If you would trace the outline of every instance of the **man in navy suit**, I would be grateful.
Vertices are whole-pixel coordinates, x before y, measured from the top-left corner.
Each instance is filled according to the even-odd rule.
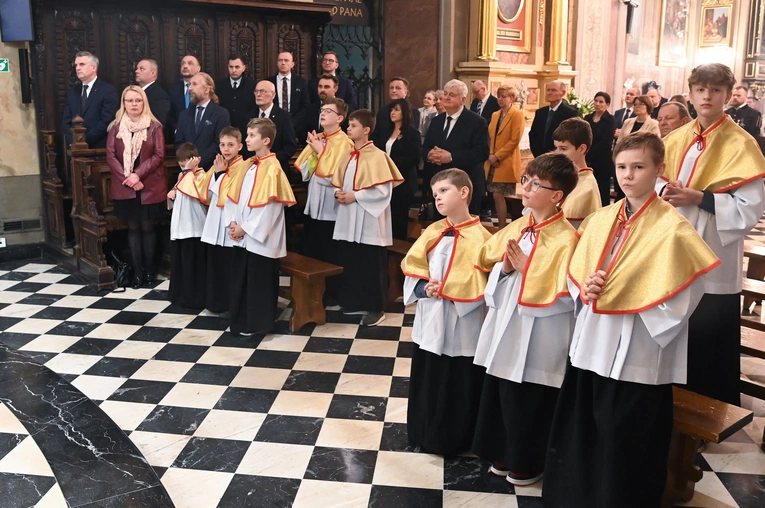
[[[276,89],[274,84],[268,80],[259,81],[255,90],[255,101],[257,105],[250,115],[254,118],[270,118],[276,126],[276,134],[272,143],[271,150],[276,156],[286,174],[290,174],[289,160],[297,149],[292,119],[289,113],[273,102],[276,97]]]
[[[217,99],[214,90],[214,82],[211,76],[200,71],[192,77],[189,84],[189,91],[191,107],[181,112],[175,135],[175,147],[176,151],[184,142],[192,142],[196,146],[201,158],[199,166],[205,169],[212,167],[215,157],[219,152],[219,135],[222,129],[231,125],[228,111],[216,103]]]
[[[163,126],[166,126],[168,116],[171,106],[170,99],[168,93],[157,83],[158,65],[156,61],[152,59],[145,59],[138,62],[136,66],[135,77],[136,84],[142,88],[146,94],[151,112]]]
[[[63,118],[63,128],[68,146],[72,143],[72,120],[77,116],[82,117],[86,128],[86,142],[90,148],[106,148],[107,127],[114,120],[120,101],[116,88],[96,76],[100,59],[87,51],[77,52],[74,64],[76,74],[81,83],[68,90]]]
[[[305,79],[292,73],[295,63],[292,53],[285,51],[279,53],[277,59],[278,73],[267,79],[275,85],[276,95],[276,106],[290,113],[295,131],[302,132],[306,129],[305,124],[310,103],[308,85]]]
[[[423,144],[424,175],[425,181],[429,184],[431,178],[438,172],[444,169],[457,168],[464,170],[469,176],[473,185],[473,193],[469,208],[471,214],[479,215],[482,199],[486,193],[484,162],[488,159],[490,151],[488,129],[483,118],[464,107],[467,96],[467,85],[459,80],[451,80],[444,85],[444,94],[441,102],[446,111],[433,119],[427,132]]]
[[[195,55],[186,55],[181,59],[180,68],[181,80],[174,85],[170,90],[171,109],[168,118],[168,129],[165,131],[171,134],[176,130],[179,117],[184,110],[188,109],[191,104],[189,92],[190,83],[192,76],[201,71],[201,67],[199,61]]]
[[[242,134],[242,139],[246,139],[247,125],[250,119],[250,112],[255,108],[255,80],[245,74],[247,68],[242,57],[236,53],[228,57],[228,76],[217,81],[215,88],[219,101],[219,105],[227,109],[229,113],[232,125],[238,128]]]
[[[492,114],[500,108],[497,98],[490,93],[482,80],[475,80],[472,85],[472,90],[474,98],[471,104],[470,110],[482,116],[486,120],[487,128],[491,121]]]
[[[380,109],[377,116],[374,133],[370,138],[375,142],[376,146],[380,146],[384,147],[392,131],[390,116],[391,104],[390,102]],[[403,77],[397,76],[391,79],[389,85],[389,96],[392,101],[398,99],[405,99],[409,100],[409,83],[407,79]],[[420,120],[420,111],[412,105],[411,110],[413,118],[413,126],[419,130]]]
[[[577,111],[570,107],[562,100],[566,93],[566,84],[561,81],[552,81],[546,87],[546,99],[549,105],[538,109],[535,115],[529,134],[529,140],[531,151],[535,157],[555,150],[554,142],[552,137],[553,133],[562,122],[569,118],[578,117]]]
[[[337,54],[333,52],[328,52],[324,54],[321,64],[322,70],[321,75],[335,75],[338,79],[338,89],[335,96],[344,100],[348,106],[348,115],[358,108],[356,94],[355,90],[350,80],[342,77],[337,74],[337,70],[339,66],[339,60]],[[309,83],[310,102],[314,103],[319,99],[317,87],[320,76],[312,79]]]
[[[634,98],[641,94],[637,88],[633,87],[626,90],[624,102],[625,102],[625,107],[618,110],[614,113],[615,124],[616,128],[614,135],[616,141],[619,137],[624,121],[635,116],[633,106]]]

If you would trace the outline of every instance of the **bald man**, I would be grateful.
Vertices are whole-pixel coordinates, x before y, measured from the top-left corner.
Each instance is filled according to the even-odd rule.
[[[484,118],[488,125],[491,121],[492,114],[500,108],[497,98],[490,93],[485,83],[481,80],[475,80],[472,85],[472,93],[474,98],[471,104],[470,110],[480,115]]]
[[[255,85],[254,98],[257,107],[249,113],[249,118],[270,118],[276,126],[276,132],[271,149],[281,164],[283,169],[288,176],[291,171],[289,160],[296,151],[295,132],[290,113],[273,103],[277,95],[274,83],[268,80],[261,80]]]
[[[558,80],[548,83],[545,90],[546,99],[549,105],[538,109],[533,120],[529,135],[530,148],[535,157],[556,150],[552,135],[556,128],[565,120],[569,118],[578,117],[577,111],[562,101],[566,94],[567,86],[563,81]]]
[[[158,67],[157,62],[152,59],[145,59],[140,61],[136,64],[135,77],[136,84],[144,90],[152,113],[163,126],[166,126],[167,120],[171,107],[170,97],[166,91],[157,83]]]

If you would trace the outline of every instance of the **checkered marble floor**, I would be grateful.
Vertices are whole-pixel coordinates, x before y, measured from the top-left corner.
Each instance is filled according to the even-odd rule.
[[[225,320],[173,306],[167,300],[167,280],[147,289],[97,293],[46,259],[0,264],[0,342],[54,371],[89,398],[119,426],[153,467],[176,507],[254,506],[293,507],[369,506],[382,507],[540,507],[541,484],[520,488],[487,474],[488,464],[470,456],[448,459],[411,450],[406,440],[406,414],[414,308],[393,303],[381,327],[359,328],[358,318],[329,310],[325,326],[308,325],[293,335],[286,330],[290,309],[286,307],[275,335],[244,337],[228,334]],[[760,508],[765,498],[765,455],[761,441],[765,419],[765,402],[744,397],[744,405],[756,411],[755,422],[721,445],[710,445],[698,462],[705,473],[693,501],[683,506]],[[68,506],[34,442],[5,406],[0,406],[0,493],[10,482],[29,481],[37,487],[37,498],[1,500],[2,507],[25,506]],[[746,367],[763,375],[765,367],[754,362]]]

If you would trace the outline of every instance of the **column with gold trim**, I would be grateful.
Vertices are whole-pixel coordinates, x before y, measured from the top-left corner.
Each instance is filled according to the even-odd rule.
[[[550,15],[550,39],[549,58],[546,65],[569,65],[567,44],[568,40],[568,20],[569,4],[568,0],[552,0],[552,7]],[[545,0],[538,0],[542,2]]]
[[[479,32],[477,60],[484,61],[497,61],[496,50],[497,26],[497,0],[480,0],[479,23]]]

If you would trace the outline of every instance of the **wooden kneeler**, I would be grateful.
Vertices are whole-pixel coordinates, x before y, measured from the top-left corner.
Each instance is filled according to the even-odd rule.
[[[292,300],[293,304],[293,310],[290,320],[290,331],[294,333],[308,323],[312,322],[320,325],[326,323],[326,314],[323,302],[323,297],[326,286],[326,278],[340,274],[344,271],[342,267],[311,258],[292,252],[288,252],[286,257],[279,259],[280,268],[291,276],[291,284],[289,289],[280,289],[280,296]]]

